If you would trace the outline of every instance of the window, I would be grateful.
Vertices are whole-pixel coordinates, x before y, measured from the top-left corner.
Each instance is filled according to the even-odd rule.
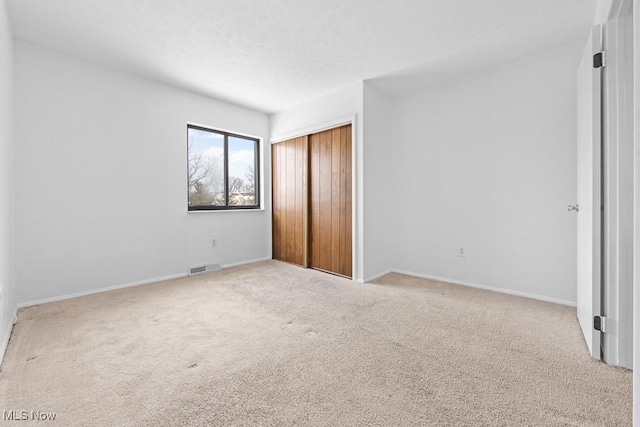
[[[233,134],[191,125],[188,126],[188,211],[202,210],[259,209],[259,189],[258,170],[259,160],[258,139]]]

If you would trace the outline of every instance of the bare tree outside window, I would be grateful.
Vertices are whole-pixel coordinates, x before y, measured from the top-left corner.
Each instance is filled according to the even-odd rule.
[[[189,210],[223,209],[232,207],[237,208],[258,208],[255,173],[257,162],[257,154],[258,140],[245,138],[220,132],[193,126],[188,127],[188,180]]]
[[[256,205],[255,181],[256,147],[255,141],[242,138],[233,137],[229,137],[228,147],[229,159],[229,201],[230,205],[240,206],[245,205]]]

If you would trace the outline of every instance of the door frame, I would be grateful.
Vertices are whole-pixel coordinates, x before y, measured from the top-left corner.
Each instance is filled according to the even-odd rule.
[[[351,170],[352,206],[351,218],[352,224],[351,230],[352,252],[352,271],[351,280],[356,280],[357,274],[357,246],[356,236],[357,224],[356,220],[357,204],[356,205],[358,191],[356,185],[356,177],[357,173],[356,164],[356,137],[357,115],[344,116],[331,120],[273,137],[269,140],[271,145],[291,139],[309,135],[347,125],[351,125],[351,159],[352,165]],[[271,174],[271,179],[273,182],[273,177]],[[272,174],[271,167],[269,172]]]
[[[607,332],[602,334],[602,356],[605,363],[631,368],[633,360],[633,259],[634,255],[633,242],[633,197],[633,101],[629,91],[633,86],[633,64],[626,54],[629,48],[633,49],[632,40],[633,23],[629,15],[632,9],[632,0],[613,0],[607,19],[603,24],[603,49],[605,53],[605,64],[602,77],[602,93],[603,187],[604,191],[603,254],[602,315],[607,318]]]
[[[577,292],[576,296],[577,316],[590,355],[595,359],[602,359],[601,343],[602,333],[594,327],[594,318],[602,315],[603,275],[604,213],[602,209],[604,182],[603,168],[602,107],[602,67],[594,67],[594,55],[602,51],[602,25],[594,25],[591,30],[580,60],[577,77],[577,180],[577,201],[581,209],[577,213],[577,265],[576,276]]]
[[[634,214],[634,252],[633,256],[634,274],[633,285],[634,289],[633,302],[634,332],[633,355],[633,422],[636,427],[640,426],[640,215]],[[633,70],[634,77],[633,100],[633,126],[634,162],[634,213],[640,212],[640,2],[634,0],[633,15],[633,44],[634,58]]]

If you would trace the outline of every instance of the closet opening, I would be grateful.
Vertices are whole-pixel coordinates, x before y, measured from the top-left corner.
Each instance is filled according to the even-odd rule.
[[[272,185],[273,259],[279,260],[350,278],[353,274],[353,258],[352,225],[353,209],[352,172],[352,124],[338,127],[272,144]]]

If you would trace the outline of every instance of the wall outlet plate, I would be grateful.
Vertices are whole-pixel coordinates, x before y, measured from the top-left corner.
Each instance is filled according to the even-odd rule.
[[[458,247],[457,254],[460,257],[464,257],[466,256],[466,252],[464,247]]]

